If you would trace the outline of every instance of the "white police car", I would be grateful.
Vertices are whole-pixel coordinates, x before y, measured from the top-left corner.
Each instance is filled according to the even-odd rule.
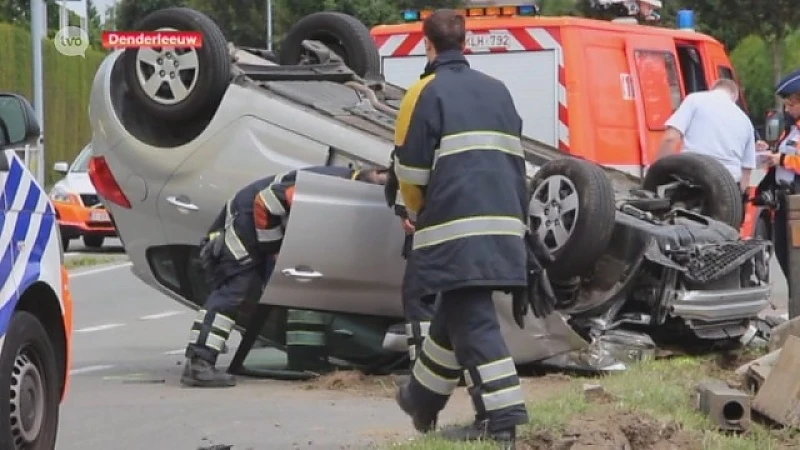
[[[42,186],[37,183],[28,165],[36,161],[35,152],[39,150],[40,129],[32,107],[22,96],[0,92],[0,224],[0,450],[54,450],[57,435],[60,404],[67,390],[69,374],[70,338],[72,330],[72,307],[68,275],[63,264],[63,255],[54,208]]]

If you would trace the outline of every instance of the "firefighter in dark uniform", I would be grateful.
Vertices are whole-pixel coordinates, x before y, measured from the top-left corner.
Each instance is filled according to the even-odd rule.
[[[186,351],[186,362],[181,380],[182,384],[195,387],[226,387],[235,385],[235,377],[215,368],[217,358],[229,337],[235,323],[234,316],[237,308],[254,289],[263,289],[274,269],[276,256],[280,249],[293,198],[297,171],[291,171],[278,176],[271,176],[256,181],[239,190],[227,203],[210,228],[201,251],[201,260],[211,278],[212,290],[191,329],[190,338]],[[299,170],[377,184],[386,184],[387,169],[354,170],[346,167],[326,166],[315,166]]]
[[[423,342],[429,331],[430,323],[435,308],[436,294],[431,294],[420,299],[403,297],[403,307],[406,324],[406,334],[408,341],[408,351],[410,362],[410,367],[412,367],[417,358]],[[392,162],[389,169],[389,176],[385,188],[387,203],[401,220],[405,236],[402,254],[403,258],[407,259],[411,251],[416,218],[407,209],[399,192],[398,180],[394,173],[394,151],[391,158]],[[420,78],[421,79],[433,73],[431,63],[427,62]]]
[[[436,10],[422,25],[432,72],[409,88],[401,104],[396,125],[394,169],[405,206],[417,219],[403,287],[405,298],[417,298],[442,293],[409,382],[401,386],[395,399],[420,433],[434,430],[438,416],[463,375],[476,411],[476,421],[469,426],[442,431],[445,438],[461,440],[491,439],[513,449],[517,427],[529,420],[516,368],[500,330],[492,296],[494,290],[511,291],[525,288],[529,283],[526,239],[528,202],[524,156],[521,140],[522,122],[507,88],[499,81],[470,68],[464,56],[465,19],[455,10]]]
[[[785,277],[789,279],[788,260],[788,239],[786,225],[788,211],[787,196],[800,193],[800,141],[800,68],[785,77],[776,85],[776,95],[783,99],[786,127],[777,144],[777,152],[771,155],[768,161],[769,170],[759,185],[754,199],[755,203],[775,208],[773,219],[773,233],[774,251]]]

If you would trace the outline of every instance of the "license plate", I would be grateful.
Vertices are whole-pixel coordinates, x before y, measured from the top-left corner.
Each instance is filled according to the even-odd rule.
[[[92,211],[90,215],[90,220],[94,222],[110,222],[110,217],[107,211],[103,211],[101,210],[99,211]]]
[[[504,49],[508,49],[510,46],[510,36],[508,32],[503,32],[494,31],[487,33],[471,33],[467,35],[466,40],[467,48],[471,50]]]

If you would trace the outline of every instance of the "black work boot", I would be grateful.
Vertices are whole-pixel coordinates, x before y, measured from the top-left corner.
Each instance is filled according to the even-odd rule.
[[[439,433],[442,438],[455,441],[493,441],[498,443],[503,450],[511,450],[515,449],[516,435],[516,427],[512,427],[507,429],[491,431],[488,427],[488,421],[477,419],[474,423],[464,426],[456,426],[445,428]]]
[[[426,413],[422,411],[418,411],[412,401],[407,383],[400,386],[395,397],[397,403],[404,412],[412,418],[413,425],[416,430],[421,433],[426,433],[432,431],[436,428],[437,417],[437,413]]]
[[[211,363],[200,358],[195,357],[193,358],[187,358],[181,379],[181,383],[186,386],[193,387],[207,387],[211,388],[224,387],[231,387],[236,385],[236,381],[234,376],[219,370]]]

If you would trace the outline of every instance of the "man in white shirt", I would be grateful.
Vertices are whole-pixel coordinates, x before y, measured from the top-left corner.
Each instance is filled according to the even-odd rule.
[[[751,121],[741,108],[736,103],[739,96],[739,88],[733,80],[719,78],[709,91],[697,92],[688,95],[666,123],[667,130],[662,138],[658,158],[679,152],[681,141],[683,142],[683,151],[704,154],[717,159],[729,170],[744,192],[749,185],[752,170],[756,168],[756,155],[755,132]]]

